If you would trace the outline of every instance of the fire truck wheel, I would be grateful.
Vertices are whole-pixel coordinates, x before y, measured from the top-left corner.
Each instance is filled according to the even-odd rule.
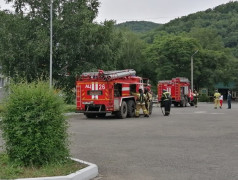
[[[88,113],[90,114],[86,114],[84,115],[88,118],[95,118],[96,116],[96,114],[94,114]]]
[[[127,117],[127,105],[126,101],[122,101],[122,102],[121,106],[120,111],[117,112],[116,115],[118,118],[123,119]]]
[[[127,104],[127,117],[134,117],[135,115],[135,102],[133,100],[129,100]]]

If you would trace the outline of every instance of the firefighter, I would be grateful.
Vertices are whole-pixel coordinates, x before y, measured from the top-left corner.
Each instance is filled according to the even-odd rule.
[[[217,109],[217,106],[220,106],[220,100],[219,99],[221,95],[216,88],[214,95],[214,109]]]
[[[164,107],[164,113],[165,111],[164,116],[169,116],[170,112],[171,104],[171,97],[169,92],[167,92],[164,88],[163,93],[161,99],[161,107]]]
[[[194,100],[194,104],[196,108],[197,107],[198,99],[199,94],[198,93],[195,89],[193,95]]]
[[[146,117],[150,117],[149,116],[148,112],[145,106],[146,96],[143,92],[142,88],[140,88],[139,91],[139,93],[134,93],[132,94],[136,96],[136,109],[135,116],[138,117],[139,117],[140,109],[141,108],[142,108],[144,116]]]
[[[228,108],[226,109],[231,109],[231,104],[232,96],[230,90],[228,90],[227,100],[228,106]]]
[[[146,89],[145,87],[145,94],[146,98],[145,105],[148,112],[150,115],[152,112],[152,106],[151,108],[152,104],[152,95],[148,86]]]

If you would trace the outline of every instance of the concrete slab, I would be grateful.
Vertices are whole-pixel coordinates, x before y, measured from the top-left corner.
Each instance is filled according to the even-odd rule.
[[[81,163],[86,164],[89,166],[76,172],[68,175],[66,176],[59,176],[49,177],[31,178],[25,178],[15,179],[18,180],[89,180],[96,177],[98,174],[98,169],[97,165],[84,161],[78,159],[72,158],[71,159],[73,160]]]

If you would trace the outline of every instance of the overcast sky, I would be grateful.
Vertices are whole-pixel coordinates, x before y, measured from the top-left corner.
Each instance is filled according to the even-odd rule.
[[[114,20],[118,23],[129,21],[150,21],[158,23],[166,23],[173,19],[187,15],[193,13],[200,11],[203,11],[207,9],[216,7],[216,6],[230,2],[232,0],[99,0],[100,4],[99,12],[98,16],[96,20],[98,22],[102,22],[105,20]],[[10,5],[6,5],[5,0],[0,0],[1,9],[5,9],[10,7]]]
[[[150,21],[158,23],[164,23],[168,22],[173,19],[193,13],[200,11],[203,11],[207,9],[216,7],[216,6],[230,2],[230,0],[100,0],[101,4],[99,9],[99,13],[97,21],[104,21],[105,19],[109,20],[111,19],[115,20],[119,23],[127,21],[142,21],[140,20]]]

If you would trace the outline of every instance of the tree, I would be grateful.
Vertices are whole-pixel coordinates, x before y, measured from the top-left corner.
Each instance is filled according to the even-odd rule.
[[[6,143],[6,151],[11,162],[25,166],[40,166],[55,163],[65,162],[69,156],[68,139],[67,129],[68,125],[64,115],[63,114],[64,104],[62,98],[51,89],[49,88],[49,84],[44,82],[38,82],[29,84],[25,83],[15,84],[11,84],[11,92],[7,100],[4,104],[5,112],[4,110],[1,128],[3,131],[3,137]]]
[[[214,84],[218,82],[227,82],[231,81],[235,71],[233,65],[235,61],[230,52],[223,48],[218,51],[217,50],[203,49],[199,42],[192,38],[182,36],[168,35],[166,36],[158,36],[155,40],[153,44],[147,49],[146,54],[150,61],[155,63],[155,66],[157,74],[157,79],[162,80],[171,79],[175,77],[186,77],[190,79],[191,75],[191,56],[196,50],[200,50],[199,51],[194,58],[194,83],[196,88],[205,87],[213,87]]]
[[[121,51],[121,33],[114,31],[114,21],[106,21],[102,24],[95,24],[93,21],[98,12],[99,1],[95,0],[54,0],[53,7],[53,77],[56,88],[62,89],[72,94],[71,90],[75,87],[75,77],[83,71],[89,71],[96,70],[101,68],[106,69],[116,68]],[[4,74],[13,77],[17,77],[24,78],[31,82],[36,79],[47,79],[49,76],[49,21],[50,0],[30,0],[24,0],[20,1],[14,0],[6,0],[14,3],[16,15],[3,13],[1,14],[6,17],[3,21],[4,28],[1,32],[3,37],[14,34],[13,37],[5,41],[1,47],[5,51],[0,56],[4,69]],[[23,16],[24,7],[29,7],[29,12]],[[11,18],[11,23],[9,24],[7,19]],[[17,25],[14,29],[10,28],[16,24]],[[13,57],[10,60],[9,56]]]
[[[197,88],[203,87],[207,87],[213,89],[213,87],[216,83],[221,82],[227,83],[231,81],[232,79],[233,70],[232,63],[233,62],[230,56],[223,52],[211,50],[207,50],[201,49],[199,53],[199,54],[196,55],[196,60],[194,63],[194,83]]]
[[[156,77],[160,80],[168,79],[172,79],[174,77],[189,77],[190,75],[190,58],[192,54],[195,50],[199,49],[199,45],[198,44],[194,39],[178,36],[168,35],[169,36],[158,37],[154,42],[149,48],[147,51],[147,55],[149,58],[151,62],[155,62],[156,64],[156,69],[158,76]]]
[[[1,47],[0,59],[3,69],[3,73],[8,76],[10,75],[13,79],[17,79],[19,77],[24,77],[29,80],[33,80],[37,77],[43,76],[44,72],[42,66],[45,60],[44,56],[48,50],[47,48],[48,42],[47,34],[39,28],[33,28],[31,23],[29,22],[29,18],[18,15],[14,15],[3,12],[0,13],[1,19],[1,25],[0,36],[2,37],[0,40],[0,49]]]
[[[221,37],[216,30],[209,28],[194,28],[187,34],[191,37],[197,40],[203,49],[214,50],[223,50],[224,48],[224,44]]]

